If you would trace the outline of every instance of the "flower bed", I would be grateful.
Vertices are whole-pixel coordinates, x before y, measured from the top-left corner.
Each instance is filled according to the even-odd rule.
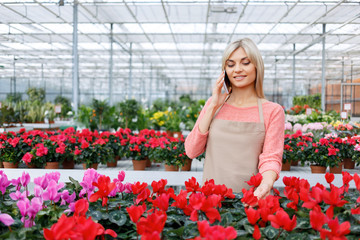
[[[260,173],[248,182],[253,188],[240,194],[233,194],[232,190],[223,185],[215,185],[213,181],[206,182],[201,188],[194,178],[185,182],[186,190],[175,193],[174,189],[167,187],[165,179],[152,182],[151,187],[144,183],[124,183],[125,173],[120,171],[117,178],[112,180],[107,176],[98,174],[93,168],[84,172],[83,182],[72,180],[66,184],[58,182],[60,174],[55,172],[34,179],[35,186],[31,194],[25,190],[31,180],[28,174],[24,172],[21,178],[9,180],[5,174],[0,170],[0,189],[2,200],[0,204],[0,239],[73,239],[78,238],[95,239],[96,236],[107,235],[121,239],[134,239],[141,234],[141,239],[267,239],[311,239],[315,238],[344,239],[358,239],[360,232],[360,177],[343,172],[343,186],[339,188],[331,184],[335,176],[329,173],[325,176],[329,186],[318,184],[311,187],[306,180],[293,177],[284,177],[283,181],[286,187],[281,195],[277,190],[265,199],[259,200],[253,195],[254,189],[262,181]],[[350,181],[355,181],[356,190],[348,190]]]
[[[4,133],[0,134],[0,160],[6,162],[19,163],[21,160],[29,166],[34,166],[40,168],[44,166],[46,162],[61,162],[75,160],[77,164],[83,163],[88,167],[94,164],[110,162],[114,162],[115,157],[123,157],[136,160],[150,159],[168,163],[172,165],[183,166],[188,158],[185,153],[183,135],[178,138],[171,137],[166,134],[159,131],[145,129],[136,134],[129,129],[121,129],[117,132],[111,133],[107,131],[100,133],[97,131],[92,132],[87,129],[80,131],[75,131],[72,127],[62,131],[51,131],[43,132],[38,130],[26,132],[23,128],[18,133],[12,132]]]

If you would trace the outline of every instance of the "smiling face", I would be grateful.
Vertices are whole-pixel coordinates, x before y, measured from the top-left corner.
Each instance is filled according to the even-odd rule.
[[[251,62],[243,48],[240,47],[233,52],[227,60],[225,65],[225,69],[231,83],[232,88],[243,88],[251,86],[255,86],[256,73],[256,69],[255,65]]]

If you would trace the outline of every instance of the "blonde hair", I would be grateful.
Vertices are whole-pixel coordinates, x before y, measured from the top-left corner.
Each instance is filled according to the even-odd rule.
[[[264,63],[260,52],[256,45],[251,39],[247,38],[243,38],[243,39],[238,40],[231,43],[227,46],[224,52],[222,60],[222,71],[226,70],[225,69],[226,62],[229,58],[232,53],[239,48],[241,48],[244,50],[251,62],[255,66],[256,70],[255,89],[256,93],[259,98],[265,98],[263,90],[264,68]]]

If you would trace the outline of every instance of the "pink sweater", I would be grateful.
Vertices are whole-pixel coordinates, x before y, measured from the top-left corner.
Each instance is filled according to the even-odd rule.
[[[263,109],[264,121],[266,132],[263,150],[259,157],[259,163],[258,167],[261,174],[266,171],[271,170],[275,171],[278,179],[281,168],[284,143],[284,134],[285,116],[283,108],[279,104],[268,101],[262,104]],[[211,98],[209,98],[201,112],[193,129],[187,137],[185,141],[185,146],[186,154],[191,158],[195,158],[204,152],[206,148],[208,133],[202,134],[199,130],[198,126],[210,102]],[[260,122],[257,106],[239,108],[226,103],[225,103],[215,118],[219,119],[246,122]]]

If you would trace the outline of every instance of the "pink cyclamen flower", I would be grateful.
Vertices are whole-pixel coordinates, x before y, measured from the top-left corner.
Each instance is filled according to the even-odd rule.
[[[51,180],[48,185],[45,191],[42,196],[44,201],[48,200],[56,202],[60,201],[61,193],[57,192],[64,186],[64,183],[60,183],[59,185],[54,181],[56,180]]]
[[[0,211],[0,223],[1,221],[4,225],[9,226],[13,224],[14,223],[14,219],[8,214],[3,213],[3,215]]]
[[[29,184],[30,180],[30,176],[29,173],[23,172],[21,177],[20,178],[20,184],[24,187],[25,187]]]
[[[89,196],[94,192],[95,188],[96,187],[92,185],[94,181],[95,182],[97,183],[98,179],[100,176],[100,174],[95,170],[91,168],[89,169],[87,169],[84,174],[83,181],[79,183],[83,188],[80,192],[79,196],[81,197],[85,195],[86,194]]]
[[[76,197],[76,193],[74,191],[74,193],[70,195],[68,191],[69,190],[64,190],[61,194],[61,198],[62,200],[60,205],[64,205],[69,204],[73,202],[74,202],[74,201]]]
[[[27,199],[27,197],[29,193],[28,191],[21,192],[17,190],[16,192],[9,193],[11,194],[9,195],[11,199],[15,200],[13,201],[24,200],[26,197]]]
[[[50,173],[46,173],[45,176],[42,176],[34,179],[34,183],[37,185],[42,187],[42,189],[46,189],[50,181],[53,180],[54,180],[57,184],[60,178],[60,173],[58,172],[52,172]]]
[[[27,198],[23,200],[18,201],[17,204],[18,207],[22,216],[21,220],[24,224],[24,227],[29,228],[27,227],[32,227],[34,224],[34,219],[37,213],[42,209],[42,205],[43,203],[41,199],[37,197],[34,197],[31,201]]]
[[[10,181],[8,181],[7,175],[2,171],[0,171],[0,190],[2,193],[2,195],[4,195],[8,186],[10,185]]]

